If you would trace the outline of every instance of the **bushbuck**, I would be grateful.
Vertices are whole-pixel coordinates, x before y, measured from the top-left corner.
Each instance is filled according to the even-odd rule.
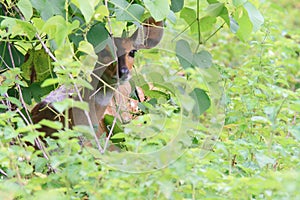
[[[143,22],[141,27],[133,33],[132,37],[124,38],[114,37],[112,40],[115,51],[111,51],[108,45],[103,50],[98,53],[98,63],[103,63],[96,65],[92,75],[91,85],[93,86],[94,90],[90,90],[86,89],[82,92],[83,100],[89,104],[89,117],[87,117],[85,112],[79,109],[75,108],[70,109],[68,113],[70,127],[74,125],[92,125],[96,131],[97,135],[101,134],[105,132],[105,127],[99,126],[106,110],[119,86],[125,83],[130,79],[134,61],[134,57],[137,50],[142,49],[149,49],[155,47],[161,40],[163,33],[163,21],[156,22],[151,16]],[[62,100],[69,96],[69,91],[63,86],[53,91],[41,102],[36,105],[31,111],[33,122],[37,123],[43,119],[55,121],[59,120],[63,122],[64,118],[58,117],[57,111],[53,108],[52,103]],[[46,137],[50,135],[57,130],[44,126],[39,130],[46,133]],[[127,88],[123,88],[124,92]]]

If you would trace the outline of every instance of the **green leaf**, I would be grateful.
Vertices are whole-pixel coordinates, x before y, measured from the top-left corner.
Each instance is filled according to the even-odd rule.
[[[112,139],[121,140],[119,139],[123,140],[126,136],[126,134],[121,132],[119,133],[114,134],[111,138]]]
[[[87,38],[88,42],[90,42],[94,47],[96,53],[98,53],[102,50],[104,49],[107,44],[107,39],[109,38],[109,34],[104,25],[105,24],[99,23],[95,24],[97,25],[92,26],[90,30],[89,30],[87,34]]]
[[[207,16],[206,16],[200,19],[200,26],[201,32],[211,32],[214,27],[214,26],[216,22],[217,21],[215,17]]]
[[[224,3],[213,3],[209,5],[206,10],[208,16],[215,17],[220,17],[225,21],[227,25],[230,25],[230,23],[228,11]]]
[[[96,3],[92,0],[86,1],[88,0],[72,0],[71,2],[75,4],[79,9],[83,15],[86,23],[89,23],[91,21],[92,17],[94,14],[94,3]]]
[[[145,5],[146,7],[149,11],[151,15],[156,21],[160,21],[167,17],[169,15],[170,9],[169,4],[169,0],[144,0]]]
[[[148,90],[144,92],[147,97],[159,99],[160,98],[167,99],[165,100],[169,99],[169,95],[161,91],[157,90]]]
[[[211,4],[207,7],[206,11],[208,16],[215,17],[216,17],[220,16],[223,12],[224,8],[225,10],[226,8],[224,5],[224,3],[213,3],[215,4]]]
[[[96,19],[94,20],[103,21],[104,18],[108,16],[109,16],[109,11],[105,5],[102,5],[98,6],[96,10],[95,11],[94,17]]]
[[[244,4],[244,8],[247,10],[249,18],[252,23],[253,27],[253,31],[255,31],[259,30],[262,24],[264,23],[264,19],[262,15],[252,3],[248,2],[247,2]]]
[[[7,34],[11,34],[11,36],[9,37],[13,38],[16,36],[26,36],[30,39],[32,39],[34,37],[36,32],[35,29],[31,23],[17,19],[13,18],[5,17],[5,19],[1,22],[1,26],[3,27],[7,27],[8,29]]]
[[[235,20],[236,20],[239,26],[237,33],[236,33],[240,40],[245,41],[250,37],[252,30],[253,26],[252,23],[249,18],[246,10],[242,9],[241,11],[242,13],[241,17],[238,17],[239,13],[237,12],[235,16]]]
[[[171,4],[170,8],[173,12],[177,13],[175,12],[178,12],[183,8],[184,4],[184,0],[171,0]]]
[[[181,10],[180,14],[180,18],[181,18],[185,20],[187,24],[191,26],[190,28],[192,33],[197,33],[198,29],[196,21],[196,11],[193,9],[186,7],[185,7]]]
[[[196,22],[195,24],[196,20],[196,12],[195,10],[190,8],[185,7],[181,10],[180,14],[180,18],[184,19],[184,20],[190,27],[190,29],[192,33],[197,33],[198,31],[198,27]]]
[[[290,128],[288,130],[299,143],[300,139],[300,125],[296,126],[293,126]]]
[[[199,52],[195,54],[194,53],[193,60],[193,65],[200,68],[208,68],[212,66],[212,57],[210,53],[204,50],[203,50]]]
[[[79,27],[79,22],[76,20],[71,23],[67,22],[62,16],[58,15],[56,16],[54,16],[48,19],[44,25],[41,31],[46,32],[50,38],[55,40],[58,49],[59,48],[65,43],[65,42],[68,38],[68,35],[72,33],[73,30]]]
[[[14,97],[7,97],[7,100],[11,102],[11,103],[16,105],[18,108],[22,108],[22,104],[19,99],[18,99]]]
[[[50,0],[52,1],[44,0],[31,0],[32,5],[40,14],[43,20],[47,20],[53,16],[58,15],[65,16],[65,0]]]
[[[209,97],[205,91],[199,88],[195,88],[189,95],[195,100],[195,104],[193,109],[193,113],[195,116],[199,116],[205,112],[211,106],[211,102]]]
[[[111,128],[115,117],[111,115],[105,114],[104,118],[104,122],[105,124],[108,128],[109,129]],[[114,134],[116,133],[123,132],[123,127],[122,129],[121,122],[117,119],[116,118],[116,122],[114,126],[113,132]]]
[[[52,129],[59,130],[63,128],[63,127],[62,123],[58,121],[53,121],[45,119],[42,119],[39,123],[40,125],[49,127],[50,128],[54,128]]]
[[[83,42],[82,40],[79,44],[78,50],[87,54],[94,54],[94,49],[92,45],[88,42],[83,40]]]
[[[233,5],[237,7],[242,5],[248,1],[246,0],[234,0],[232,1]]]
[[[37,50],[31,49],[27,52],[28,59],[25,61],[21,67],[22,73],[23,78],[24,78],[29,81],[34,82],[39,82],[43,81],[52,74],[52,67],[51,62],[49,56],[45,51],[44,49]]]
[[[46,53],[44,49],[41,49],[34,52],[33,64],[35,71],[35,78],[37,82],[39,82],[43,81],[52,74],[52,71],[53,67],[52,67],[49,55]]]
[[[269,157],[262,153],[256,153],[255,156],[257,162],[260,167],[261,168],[265,167],[268,164],[273,164],[275,163],[275,159]]]
[[[110,0],[110,3],[114,4],[117,8],[121,8],[124,9],[130,4],[125,0]]]
[[[180,18],[184,19],[188,24],[191,24],[196,18],[196,11],[193,9],[186,7],[184,7],[180,13]]]
[[[57,78],[49,78],[45,80],[41,85],[41,87],[45,87],[57,84],[58,82],[59,84],[59,79]]]
[[[295,101],[292,103],[290,105],[291,110],[298,112],[300,112],[300,101],[298,100],[299,101]]]
[[[77,78],[76,83],[82,86],[91,90],[93,90],[94,89],[92,85],[90,84],[91,83],[83,79],[78,77],[78,80]]]
[[[72,99],[64,99],[63,101],[57,102],[52,102],[53,108],[59,112],[60,113],[62,113],[73,106],[74,104],[74,100]]]
[[[262,116],[253,116],[252,118],[251,116],[251,121],[258,123],[269,123],[269,120],[266,118]]]
[[[71,101],[72,103],[72,107],[74,107],[84,110],[89,111],[89,104],[88,103],[83,101],[84,102],[78,101],[73,101],[73,98]]]
[[[33,12],[33,9],[30,1],[28,0],[20,0],[17,4],[17,6],[20,10],[26,20],[29,21],[32,16]]]
[[[35,28],[39,31],[41,31],[45,23],[45,21],[40,18],[35,18],[35,17],[30,20],[32,21]]]
[[[142,17],[144,13],[144,9],[141,5],[137,4],[133,4],[123,9],[117,9],[116,12],[116,16],[117,20],[122,21],[139,21]]]
[[[176,55],[179,60],[179,61],[181,65],[184,69],[192,67],[193,58],[193,54],[190,48],[190,46],[188,42],[184,40],[178,40],[176,44]]]
[[[270,121],[274,124],[276,123],[276,118],[279,111],[280,107],[274,106],[265,106],[264,108],[264,112]]]
[[[208,0],[206,1],[210,4],[219,3],[219,1],[217,0]]]

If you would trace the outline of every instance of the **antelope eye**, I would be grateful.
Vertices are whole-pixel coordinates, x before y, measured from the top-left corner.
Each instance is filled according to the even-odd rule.
[[[133,58],[134,58],[135,54],[137,51],[138,50],[131,50],[128,55]]]

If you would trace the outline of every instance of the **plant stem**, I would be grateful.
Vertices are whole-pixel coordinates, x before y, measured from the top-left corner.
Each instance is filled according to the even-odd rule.
[[[206,39],[204,43],[205,43],[211,38],[222,28],[224,27],[222,26],[224,26],[226,22],[222,22],[224,23],[216,30]]]

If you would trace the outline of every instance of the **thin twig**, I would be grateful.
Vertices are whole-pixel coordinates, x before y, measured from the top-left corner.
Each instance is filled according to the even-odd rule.
[[[217,29],[209,36],[208,37],[204,42],[205,43],[211,38],[222,28],[224,27],[222,26],[224,26],[226,22],[222,22],[224,23]]]
[[[7,177],[8,177],[7,173],[1,169],[0,168],[0,173]]]
[[[118,106],[118,108],[115,114],[111,128],[107,137],[106,138],[104,147],[102,153],[106,153],[105,152],[108,146],[108,143],[113,133],[113,131],[117,121],[117,115],[120,111],[120,106]]]
[[[189,24],[187,25],[189,26],[187,26],[178,34],[170,41],[173,42],[174,41],[188,29],[198,20],[196,19],[195,19]]]

